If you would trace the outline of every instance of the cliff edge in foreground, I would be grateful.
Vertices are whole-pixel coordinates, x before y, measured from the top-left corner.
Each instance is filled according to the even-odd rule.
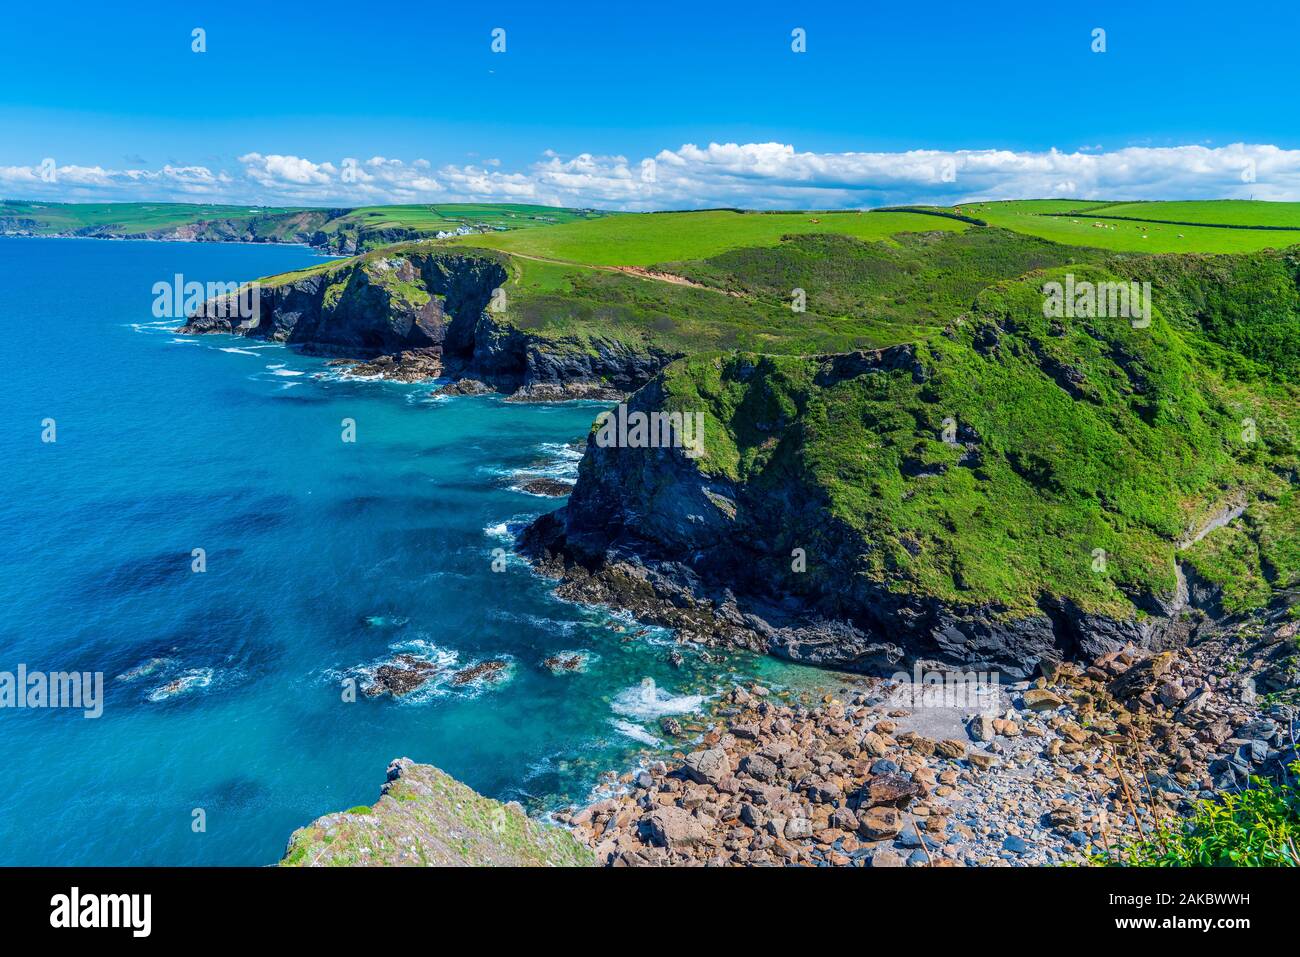
[[[594,862],[593,854],[566,831],[531,820],[517,804],[503,804],[484,797],[436,768],[401,758],[391,762],[380,799],[373,805],[325,815],[292,834],[281,866],[591,866]]]

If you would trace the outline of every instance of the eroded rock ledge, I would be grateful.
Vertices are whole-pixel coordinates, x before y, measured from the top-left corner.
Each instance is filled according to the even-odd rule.
[[[581,480],[566,507],[540,517],[525,532],[520,545],[541,573],[558,580],[556,594],[564,599],[625,609],[641,620],[678,630],[681,639],[702,644],[743,648],[812,665],[873,674],[887,674],[917,665],[938,670],[992,670],[1014,680],[1032,677],[1041,667],[1069,659],[1085,659],[1130,644],[1148,651],[1180,645],[1200,626],[1214,625],[1203,617],[1153,617],[1140,620],[1121,620],[1088,614],[1066,601],[1044,602],[1042,614],[1014,616],[993,605],[959,607],[933,598],[864,589],[833,603],[765,590],[753,577],[763,558],[741,548],[709,565],[657,555],[642,542],[602,538],[584,523]]]

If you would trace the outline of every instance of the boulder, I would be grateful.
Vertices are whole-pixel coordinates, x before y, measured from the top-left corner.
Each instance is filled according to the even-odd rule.
[[[874,868],[889,867],[907,867],[907,860],[895,851],[890,849],[883,849],[875,852],[870,859],[870,866]]]
[[[716,786],[719,782],[731,772],[730,761],[725,751],[719,748],[693,752],[685,758],[685,771],[692,780]]]
[[[965,743],[952,739],[946,739],[937,742],[935,751],[938,755],[945,758],[956,759],[960,759],[965,757],[967,753],[967,747]]]
[[[773,762],[759,754],[750,754],[741,760],[739,769],[743,774],[763,782],[769,782],[774,781],[778,773],[777,767]]]
[[[968,733],[972,739],[978,742],[987,742],[993,740],[995,734],[993,718],[986,714],[978,714],[968,724]]]
[[[861,807],[873,808],[881,806],[904,807],[914,798],[920,795],[921,789],[917,783],[902,774],[890,773],[873,777],[863,788],[859,796],[859,803]]]
[[[1065,702],[1054,693],[1045,689],[1029,689],[1023,694],[1024,708],[1033,711],[1051,711],[1062,706]]]
[[[785,822],[784,831],[784,837],[788,840],[796,840],[810,838],[813,832],[812,822],[808,819],[803,817],[791,817]]]
[[[859,825],[858,830],[861,835],[870,840],[891,840],[903,830],[904,822],[902,814],[895,807],[880,806],[873,807],[858,815]]]
[[[660,807],[644,817],[642,823],[649,831],[652,842],[656,845],[671,850],[681,850],[693,847],[704,842],[706,838],[706,832],[699,822],[687,811],[676,807]]]

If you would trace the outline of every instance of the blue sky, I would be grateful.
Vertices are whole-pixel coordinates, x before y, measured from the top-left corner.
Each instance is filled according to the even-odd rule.
[[[22,5],[5,11],[0,37],[0,194],[70,198],[225,198],[234,201],[340,201],[507,197],[602,202],[607,205],[670,205],[713,200],[759,205],[820,200],[833,205],[982,196],[1009,189],[1104,189],[1135,196],[1163,186],[1179,195],[1245,193],[1300,199],[1293,69],[1299,13],[1294,3],[864,3],[702,4],[175,3]],[[816,156],[902,156],[919,149],[957,158],[957,179],[898,172],[883,160],[818,164]],[[804,160],[791,165],[770,150],[682,161],[683,144],[783,145]],[[620,191],[617,181],[663,151],[657,197]],[[992,149],[1023,160],[1002,157],[996,177],[965,176],[968,154]],[[1022,168],[1050,150],[1094,156],[1092,171],[1051,160],[1032,177]],[[20,172],[49,157],[66,170],[59,183],[31,182]],[[349,184],[341,178],[346,157],[384,174]],[[1218,152],[1234,144],[1278,147],[1281,155]],[[807,30],[807,53],[791,52],[791,29]],[[506,53],[491,53],[491,30],[506,29]],[[206,29],[207,53],[190,51],[194,27]],[[1096,27],[1106,30],[1106,53],[1090,50]],[[1136,150],[1103,170],[1096,156]],[[1254,155],[1257,173],[1246,183],[1237,169]],[[164,167],[206,171],[211,176],[162,174]],[[565,165],[587,154],[596,164]]]

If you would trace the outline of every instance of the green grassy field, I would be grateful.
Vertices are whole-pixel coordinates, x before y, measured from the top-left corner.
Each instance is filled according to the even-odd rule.
[[[1069,245],[1082,245],[1111,250],[1156,253],[1181,252],[1225,253],[1248,252],[1268,248],[1281,248],[1300,243],[1300,204],[1253,203],[1244,201],[1214,201],[1167,203],[1118,203],[1071,200],[1033,200],[965,204],[950,208],[954,212],[974,217],[993,225]],[[1226,226],[1257,225],[1298,227],[1293,231],[1226,228],[1209,225],[1186,225],[1104,218],[1113,216],[1131,217],[1136,220],[1142,216],[1191,222],[1222,223]]]
[[[1092,213],[1105,216],[1121,216],[1145,220],[1243,227],[1265,226],[1300,229],[1300,203],[1271,202],[1243,200],[1216,200],[1212,201],[1170,201],[1103,204],[1089,209]]]
[[[331,249],[351,251],[468,227],[489,232],[457,239],[465,244],[486,245],[521,257],[597,266],[650,266],[658,263],[705,259],[734,249],[775,246],[786,235],[833,233],[862,239],[891,241],[902,232],[965,231],[971,225],[937,212],[971,217],[1005,229],[1067,245],[1116,251],[1232,253],[1300,244],[1300,204],[1233,200],[1158,202],[1125,202],[1054,199],[978,203],[882,211],[756,213],[720,210],[640,214],[613,214],[590,210],[518,204],[419,204],[338,209],[154,203],[67,204],[17,201],[0,203],[0,217],[34,223],[37,235],[92,231],[104,234],[142,234],[205,221],[217,221],[270,241],[322,235]],[[555,286],[558,273],[527,267],[539,283]]]
[[[703,259],[737,248],[773,246],[788,234],[836,233],[866,240],[889,240],[899,232],[939,230],[959,233],[969,227],[959,221],[912,213],[815,212],[805,213],[761,213],[714,210],[693,212],[611,215],[591,221],[488,237],[466,237],[461,241],[476,246],[485,245],[515,254],[594,265],[617,266],[648,266],[669,261]]]
[[[1179,231],[1147,224],[1146,241],[1139,224],[1115,220],[1116,229],[1096,228],[1087,216],[1048,216],[1087,205],[1074,200],[1040,200],[1011,203],[971,204],[961,212],[988,221],[1003,221],[1018,229],[976,226],[943,216],[913,212],[751,213],[721,210],[579,217],[571,211],[554,212],[570,221],[544,226],[545,207],[494,207],[501,217],[521,217],[533,226],[453,238],[436,244],[460,250],[487,249],[507,254],[510,277],[509,321],[536,336],[579,341],[606,339],[682,352],[736,348],[782,355],[872,348],[933,337],[965,312],[981,290],[993,283],[1057,266],[1099,264],[1109,257],[1168,251]],[[358,210],[336,221],[444,228],[453,212],[477,217],[483,211],[473,207],[401,207]],[[1234,324],[1235,346],[1241,355],[1290,357],[1285,341],[1258,323],[1249,329]],[[1224,239],[1262,237],[1276,244],[1291,233],[1187,227],[1203,251]],[[626,272],[627,268],[644,268],[682,278],[682,284]],[[803,312],[790,309],[795,288],[804,290],[808,302]],[[390,248],[394,254],[413,249],[406,245]]]

